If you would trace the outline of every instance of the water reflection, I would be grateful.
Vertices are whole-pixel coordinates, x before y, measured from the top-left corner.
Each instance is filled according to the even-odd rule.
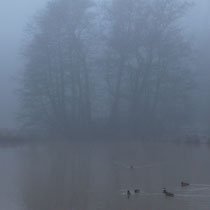
[[[1,205],[3,209],[34,210],[93,210],[106,209],[113,210],[117,209],[126,210],[131,209],[135,210],[139,209],[162,210],[174,209],[185,210],[200,210],[210,209],[210,168],[208,168],[210,158],[209,149],[204,145],[197,147],[191,147],[184,145],[145,143],[131,143],[127,142],[115,143],[94,142],[88,143],[66,143],[53,143],[43,146],[33,146],[20,149],[2,149],[1,156],[1,186],[5,187],[1,191]],[[171,192],[175,193],[175,198],[167,198],[161,193],[164,186]],[[131,193],[129,200],[126,194],[127,190],[133,191],[135,189],[140,189],[140,193]],[[192,184],[188,187],[181,187],[180,181],[188,181]]]

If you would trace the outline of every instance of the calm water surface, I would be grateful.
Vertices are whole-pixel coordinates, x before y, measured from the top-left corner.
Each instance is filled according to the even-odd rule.
[[[50,145],[38,146],[27,146],[20,148],[0,148],[0,209],[9,210],[118,210],[140,210],[205,210],[210,209],[210,148],[206,145],[178,145],[166,143],[160,143],[116,142],[112,143],[98,142],[87,143],[51,143]],[[126,189],[132,190],[136,188],[141,189],[141,194],[133,195],[127,200]],[[163,186],[175,194],[175,198],[166,198],[162,193]],[[180,181],[187,181],[193,184],[190,187],[180,188]]]

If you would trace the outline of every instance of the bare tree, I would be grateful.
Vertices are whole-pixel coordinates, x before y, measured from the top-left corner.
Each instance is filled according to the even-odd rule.
[[[89,74],[89,69],[87,65],[84,37],[87,30],[89,17],[87,10],[90,6],[89,0],[69,1],[65,0],[57,1],[50,1],[47,8],[35,21],[37,30],[31,34],[32,38],[26,48],[25,52],[27,63],[23,76],[23,95],[24,113],[30,123],[47,126],[52,129],[67,130],[72,126],[78,125],[82,123],[88,123],[91,119],[91,114]]]
[[[188,60],[191,54],[190,48],[190,44],[184,39],[180,25],[180,20],[183,16],[190,5],[186,2],[182,3],[178,1],[166,0],[161,0],[149,1],[139,0],[127,1],[113,0],[108,14],[111,24],[111,28],[108,40],[109,49],[107,58],[107,83],[110,95],[112,100],[110,113],[112,122],[116,122],[119,117],[120,109],[122,114],[120,120],[125,119],[135,131],[146,130],[146,127],[151,127],[164,121],[166,122],[164,111],[161,106],[171,106],[170,111],[174,118],[170,118],[170,113],[167,113],[168,120],[176,121],[175,117],[178,111],[177,103],[182,99],[184,107],[184,99],[183,95],[187,94],[188,88],[190,81],[190,73],[188,64]],[[188,110],[184,109],[182,114]]]
[[[90,124],[98,128],[99,124],[104,128],[111,128],[116,131],[120,129],[124,131],[132,131],[135,135],[152,133],[156,131],[160,133],[178,130],[187,122],[190,108],[189,90],[192,89],[191,64],[190,57],[192,53],[190,45],[185,39],[181,25],[181,21],[190,4],[176,0],[112,0],[105,3],[105,7],[99,7],[97,2],[94,7],[88,0],[71,1],[63,0],[54,0],[49,3],[47,8],[35,21],[36,30],[31,33],[31,38],[25,49],[25,53],[27,61],[23,76],[22,89],[23,113],[30,123],[56,131],[65,132],[86,129]]]

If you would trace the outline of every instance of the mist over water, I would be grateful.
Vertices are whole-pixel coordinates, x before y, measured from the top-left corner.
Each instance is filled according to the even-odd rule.
[[[9,0],[0,2],[0,209],[5,210],[156,210],[210,210],[210,126],[210,4],[208,0],[106,0]],[[181,186],[181,182],[185,182],[185,186]]]
[[[209,165],[209,148],[205,146],[151,143],[126,142],[116,143],[94,142],[90,144],[82,143],[67,143],[57,144],[58,143],[40,147],[27,147],[16,149],[7,149],[1,150],[1,188],[0,192],[1,196],[1,206],[6,210],[12,209],[23,210],[28,209],[53,210],[59,209],[63,210],[72,209],[136,209],[151,209],[162,210],[175,209],[186,210],[209,209],[210,205],[210,171],[207,166]],[[161,192],[164,187],[176,194],[174,198],[168,198]],[[127,190],[133,190],[137,188],[141,190],[140,194],[133,195],[128,199],[126,193]],[[189,187],[183,188],[180,184],[182,180],[192,183]],[[132,170],[129,165],[134,165]],[[7,165],[3,163],[7,159]]]

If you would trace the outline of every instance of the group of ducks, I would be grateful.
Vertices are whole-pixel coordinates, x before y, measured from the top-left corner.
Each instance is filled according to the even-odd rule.
[[[131,195],[132,195],[130,190],[127,190],[127,198],[129,199]],[[140,193],[140,189],[134,189],[134,194],[136,194]]]
[[[174,197],[174,194],[170,192],[167,191],[166,188],[163,188],[163,192],[166,196],[170,197]],[[184,187],[186,187],[190,185],[190,184],[185,182],[181,182],[181,186]]]
[[[165,194],[165,196],[170,197],[174,197],[174,193],[169,192],[165,189],[167,188],[163,188],[163,194]],[[190,184],[185,182],[181,182],[181,187],[186,187],[190,185]],[[129,199],[131,195],[131,191],[129,190],[127,190],[127,198]],[[134,193],[136,194],[140,193],[140,189],[134,189]]]

